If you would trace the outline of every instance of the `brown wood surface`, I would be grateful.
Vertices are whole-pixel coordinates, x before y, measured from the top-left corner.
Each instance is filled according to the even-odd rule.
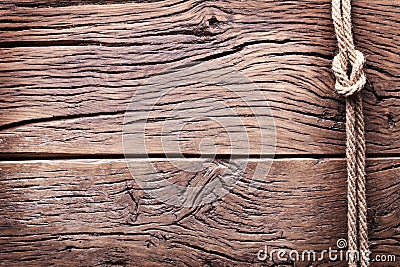
[[[279,1],[267,0],[188,1],[70,0],[0,0],[0,213],[0,266],[266,266],[257,259],[257,251],[265,247],[317,251],[335,246],[338,239],[346,237],[346,188],[344,116],[344,101],[335,92],[330,62],[337,51],[330,13],[330,0]],[[353,17],[356,46],[366,55],[367,86],[362,91],[365,108],[368,161],[368,226],[373,254],[396,254],[397,262],[375,263],[371,266],[399,266],[400,228],[400,70],[400,6],[397,0],[353,0]],[[182,86],[169,95],[152,111],[146,126],[148,160],[142,150],[129,151],[135,158],[123,160],[122,126],[127,108],[132,98],[149,79],[159,78],[164,70],[196,61],[232,66],[246,76],[260,89],[272,111],[276,130],[276,158],[259,160],[261,139],[256,118],[267,121],[271,116],[254,116],[255,107],[268,105],[261,99],[255,99],[246,104],[234,94],[210,84]],[[161,202],[137,184],[138,174],[147,172],[143,164],[150,161],[155,168],[148,176],[160,174],[178,184],[205,183],[209,178],[208,168],[194,172],[180,170],[173,162],[195,163],[200,152],[216,154],[215,166],[224,165],[234,166],[248,155],[253,157],[243,176],[229,193],[215,202],[195,208],[175,207]],[[205,100],[227,102],[246,126],[249,143],[248,153],[238,153],[231,163],[227,163],[232,148],[243,146],[244,142],[231,142],[224,127],[210,124],[210,120],[230,116],[227,108],[217,115],[202,113],[207,119],[200,118],[177,133],[161,129],[167,113],[181,103],[193,103],[192,109],[200,107]],[[254,170],[261,163],[272,163],[271,169],[255,192],[248,189]],[[168,159],[162,154],[175,153],[162,146],[161,133],[178,143],[188,159]],[[346,266],[345,262],[316,261],[281,264],[275,259],[271,266]],[[176,125],[183,125],[192,117],[191,108],[180,112],[186,116],[176,119]],[[210,138],[217,144],[215,149],[199,149],[199,143]],[[136,102],[148,99],[147,95],[135,95]],[[241,125],[232,125],[233,130],[242,131]]]
[[[195,208],[179,208],[164,204],[149,196],[149,191],[143,191],[132,179],[125,160],[42,160],[22,162],[4,162],[0,164],[2,180],[0,205],[2,212],[0,223],[0,261],[6,266],[35,266],[44,263],[65,266],[111,266],[260,266],[262,262],[257,260],[256,253],[265,246],[302,250],[311,249],[318,251],[336,246],[337,239],[346,237],[346,185],[344,160],[313,159],[295,160],[275,160],[270,172],[258,188],[251,193],[248,189],[253,170],[260,160],[251,160],[246,172],[229,193],[216,202]],[[383,253],[400,256],[399,249],[400,185],[399,181],[400,161],[396,159],[376,159],[368,161],[368,219],[370,232],[371,248],[374,254]],[[157,171],[186,182],[193,179],[193,173],[178,170],[166,159],[153,159],[153,163]],[[139,172],[143,169],[143,160],[132,159],[127,162]],[[312,266],[328,266],[326,261],[318,261]],[[344,262],[336,262],[333,266],[343,266]],[[391,263],[383,266],[396,266]]]
[[[149,3],[133,3],[117,5],[90,5],[46,8],[22,7],[5,5],[0,14],[3,19],[0,23],[0,81],[2,89],[2,112],[0,132],[0,151],[7,153],[46,153],[121,154],[121,126],[127,105],[136,91],[148,78],[157,77],[160,71],[195,60],[207,60],[232,65],[255,83],[263,92],[273,112],[277,131],[276,154],[342,154],[344,149],[344,101],[334,91],[331,63],[336,47],[330,15],[330,0],[320,1],[245,1],[214,2],[200,1]],[[374,1],[361,0],[354,3],[355,36],[357,47],[367,55],[368,84],[364,91],[368,150],[369,154],[398,153],[400,148],[399,113],[400,58],[399,53],[399,8],[391,1]],[[184,153],[196,153],[196,145],[204,137],[220,135],[218,153],[229,154],[230,142],[222,133],[224,129],[216,127],[212,130],[182,131],[187,142]],[[258,154],[260,138],[251,138],[251,154]],[[159,136],[160,124],[149,122],[152,138]],[[157,141],[149,149],[149,153],[166,153]],[[201,88],[196,95],[200,100],[210,97],[208,88]],[[185,101],[185,87],[174,97],[176,102]],[[232,96],[228,94],[225,101],[230,101]],[[200,121],[206,128],[208,123]],[[222,97],[215,96],[216,101]]]

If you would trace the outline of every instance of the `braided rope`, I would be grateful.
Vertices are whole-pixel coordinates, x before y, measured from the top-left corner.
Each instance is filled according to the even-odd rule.
[[[365,150],[364,123],[364,119],[362,109],[362,98],[358,93],[356,101],[356,123],[357,145],[357,164],[358,168],[357,191],[358,219],[359,219],[358,224],[359,231],[358,235],[360,247],[359,249],[361,258],[361,266],[365,267],[369,266],[369,258],[363,253],[369,253],[368,238],[367,215],[366,190],[365,158]]]
[[[339,53],[334,57],[332,68],[336,78],[335,88],[338,93],[346,97],[346,133],[347,137],[346,150],[348,181],[348,249],[352,251],[358,251],[360,258],[360,265],[363,267],[369,266],[368,234],[366,214],[367,214],[365,178],[365,148],[364,123],[362,99],[359,92],[366,83],[366,78],[363,69],[365,61],[363,54],[359,51],[355,49],[352,33],[351,14],[351,0],[332,0],[332,16],[336,35],[338,43]],[[353,267],[357,266],[356,258],[349,257],[349,266]]]

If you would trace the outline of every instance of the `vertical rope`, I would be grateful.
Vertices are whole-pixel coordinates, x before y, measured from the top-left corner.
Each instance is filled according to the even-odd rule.
[[[346,152],[347,163],[348,181],[347,197],[348,199],[348,215],[347,213],[348,221],[348,250],[354,251],[358,251],[357,236],[357,173],[356,160],[354,160],[354,156],[356,152],[356,142],[355,138],[356,134],[355,125],[356,125],[355,120],[356,116],[355,115],[354,97],[350,96],[346,98],[346,131],[347,135]],[[354,258],[350,257],[349,260],[349,267],[356,267],[356,262]]]
[[[365,253],[369,253],[368,237],[367,216],[366,189],[365,157],[365,148],[364,125],[364,120],[362,108],[362,99],[359,93],[356,100],[356,123],[357,145],[357,164],[358,168],[357,173],[357,191],[358,219],[358,225],[359,231],[358,235],[360,248],[359,247],[360,254],[361,260],[360,258],[361,267],[365,267],[369,266],[369,259]]]
[[[348,250],[354,251],[358,251],[360,258],[360,266],[365,267],[369,266],[369,257],[367,222],[366,213],[367,213],[365,179],[365,148],[364,125],[363,109],[362,98],[359,92],[364,86],[366,79],[363,69],[365,60],[363,54],[359,51],[355,49],[352,33],[351,14],[351,0],[332,0],[332,16],[338,43],[339,53],[334,57],[332,68],[336,78],[335,89],[342,95],[346,96],[346,133],[347,137],[346,150],[348,181]],[[353,267],[357,266],[357,262],[355,258],[349,257],[349,266]]]

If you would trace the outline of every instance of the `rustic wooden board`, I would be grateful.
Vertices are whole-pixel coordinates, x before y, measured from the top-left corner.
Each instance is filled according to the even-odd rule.
[[[6,266],[31,266],[55,264],[59,266],[111,266],[258,266],[262,263],[257,261],[256,253],[265,246],[302,250],[309,249],[320,250],[336,244],[336,240],[346,236],[346,191],[345,162],[340,159],[275,160],[269,173],[258,188],[250,193],[248,186],[255,166],[264,161],[252,160],[243,177],[227,195],[213,203],[196,208],[181,208],[163,204],[138,187],[132,178],[123,159],[105,160],[40,160],[16,162],[1,162],[0,206],[2,213],[0,220],[0,262]],[[399,256],[400,198],[400,185],[399,181],[400,161],[396,159],[374,159],[368,161],[368,219],[370,232],[371,248],[374,253],[388,253]],[[172,161],[154,158],[153,163],[157,171],[187,182],[195,177],[193,173],[177,170]],[[128,164],[136,168],[134,174],[142,171],[144,159],[131,159]],[[341,263],[329,264],[321,260],[312,266],[345,266]],[[196,174],[205,179],[204,170]],[[224,160],[218,160],[215,164],[221,164]],[[385,266],[397,266],[387,262]]]
[[[337,239],[346,237],[346,179],[344,155],[344,102],[333,90],[334,81],[330,69],[336,46],[330,14],[330,0],[201,1],[57,0],[0,0],[0,158],[0,266],[265,266],[255,255],[263,247],[319,251],[336,245]],[[399,26],[400,5],[392,0],[353,0],[353,9],[356,46],[366,55],[368,82],[363,91],[367,131],[368,162],[368,226],[373,254],[392,254],[397,256],[397,263],[373,263],[372,266],[397,266],[400,258],[400,160],[397,156],[400,151],[400,49]],[[254,159],[260,152],[259,126],[256,119],[269,120],[269,114],[255,115],[251,112],[267,104],[261,99],[253,99],[245,105],[234,93],[222,90],[211,83],[181,86],[162,100],[152,112],[146,127],[148,160],[142,150],[128,151],[137,158],[125,161],[122,157],[122,124],[129,101],[148,80],[161,77],[161,71],[195,61],[232,66],[245,75],[261,90],[271,109],[276,124],[276,160]],[[210,183],[216,179],[217,167],[238,166],[248,154],[254,157],[230,193],[215,202],[192,208],[171,206],[153,197],[151,187],[145,191],[136,183],[140,174],[145,177],[161,176],[176,184]],[[230,117],[229,109],[221,109],[222,113],[203,112],[204,118],[178,132],[162,131],[163,135],[179,143],[188,159],[167,159],[161,154],[172,152],[161,145],[160,132],[167,113],[180,103],[193,103],[193,109],[204,106],[205,101],[211,101],[211,108],[223,99],[246,126],[250,149],[227,164],[232,147],[243,147],[244,142],[232,142],[226,132],[227,128],[243,132],[242,127],[218,127],[209,120]],[[184,171],[176,167],[201,162],[196,158],[200,152],[220,154],[212,166],[195,172]],[[254,170],[261,163],[273,166],[256,190],[248,190]],[[288,266],[346,266],[345,262],[323,261],[292,263]],[[183,116],[176,120],[176,125],[184,125],[192,116],[191,109],[180,109]],[[211,137],[217,148],[199,149],[199,144]],[[135,100],[144,102],[150,96],[142,94]],[[155,169],[149,171],[145,163],[150,163]]]
[[[330,16],[330,0],[318,1],[271,1],[187,2],[169,1],[158,3],[130,3],[122,5],[89,5],[47,8],[43,7],[34,8],[35,1],[17,1],[0,9],[0,47],[0,84],[1,88],[0,151],[4,153],[122,154],[121,127],[124,113],[131,98],[146,79],[157,76],[160,71],[195,60],[205,60],[232,65],[248,77],[261,89],[268,100],[276,122],[276,154],[342,154],[344,149],[344,103],[333,90],[333,82],[330,66],[336,47]],[[400,148],[399,113],[399,97],[400,74],[398,21],[399,7],[391,1],[361,1],[354,1],[354,20],[357,46],[367,55],[368,85],[364,91],[367,126],[368,154],[398,153]],[[184,153],[198,153],[198,145],[203,137],[220,136],[217,153],[229,154],[232,145],[223,134],[224,128],[215,128],[211,130],[182,130]],[[160,123],[149,122],[149,134],[154,140],[159,136]],[[148,146],[148,152],[157,154],[166,152],[157,141]],[[251,138],[251,154],[259,154],[260,138]],[[251,117],[247,119],[250,135],[256,136],[255,121]],[[208,99],[210,88],[205,88],[197,93],[200,99]],[[42,4],[64,5],[62,1],[41,1]],[[186,96],[181,92],[175,101],[184,101]],[[207,126],[206,121],[200,121],[199,125]],[[247,117],[240,112],[238,117]],[[227,102],[233,97],[228,94]]]

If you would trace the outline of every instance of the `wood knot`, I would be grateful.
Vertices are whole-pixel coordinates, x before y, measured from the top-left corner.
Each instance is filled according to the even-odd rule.
[[[220,21],[213,15],[212,17],[208,19],[208,23],[211,28],[213,28],[218,27],[221,22],[222,21]]]
[[[193,31],[194,35],[198,36],[199,37],[213,37],[221,33],[223,29],[222,30],[222,26],[226,24],[226,21],[222,18],[215,15],[210,15],[212,16],[207,16],[204,18],[202,20],[199,24]]]

